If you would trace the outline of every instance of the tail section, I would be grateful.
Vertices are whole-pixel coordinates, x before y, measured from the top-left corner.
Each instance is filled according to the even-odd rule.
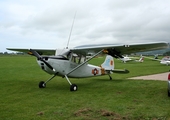
[[[142,55],[141,58],[140,57],[139,62],[143,62],[144,61],[144,57]]]
[[[144,62],[144,56],[141,56],[139,60],[134,60],[137,62]]]
[[[114,70],[114,60],[112,56],[108,55],[107,55],[104,62],[101,64],[101,67],[105,69],[106,70]]]

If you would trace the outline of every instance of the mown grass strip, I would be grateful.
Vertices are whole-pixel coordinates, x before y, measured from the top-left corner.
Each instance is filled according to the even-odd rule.
[[[38,86],[39,81],[48,79],[51,76],[44,72],[40,69],[36,62],[36,58],[31,56],[17,56],[13,57],[9,56],[0,57],[0,67],[1,65],[0,78],[1,83],[0,86],[0,95],[1,93],[0,102],[0,118],[4,120],[17,120],[22,119],[26,120],[35,119],[68,119],[72,120],[87,119],[166,119],[170,118],[170,113],[169,115],[170,107],[170,100],[167,96],[167,83],[164,81],[153,81],[131,80],[126,79],[134,76],[165,72],[169,71],[169,66],[162,65],[156,61],[147,60],[143,63],[130,62],[125,64],[120,62],[119,60],[115,60],[115,68],[125,68],[130,70],[130,73],[125,75],[119,74],[112,74],[113,80],[109,80],[108,76],[95,77],[87,78],[75,79],[71,78],[72,83],[76,83],[78,86],[78,91],[74,92],[69,92],[69,85],[65,79],[60,77],[56,77],[55,79],[48,83],[46,89],[39,89]],[[99,65],[104,61],[104,58],[96,58],[89,62],[94,64]]]

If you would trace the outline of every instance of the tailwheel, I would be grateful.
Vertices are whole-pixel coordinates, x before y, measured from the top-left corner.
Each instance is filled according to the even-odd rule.
[[[39,88],[45,88],[46,87],[46,83],[44,81],[40,81],[39,84]]]
[[[71,86],[70,84],[70,91],[77,91],[78,88],[76,84],[72,84]]]

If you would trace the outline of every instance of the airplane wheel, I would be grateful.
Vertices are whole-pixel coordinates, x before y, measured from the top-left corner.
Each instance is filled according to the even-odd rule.
[[[70,87],[70,91],[77,91],[77,85],[76,84],[72,84]]]
[[[42,82],[39,82],[39,88],[45,88],[46,86],[46,85],[44,81],[40,81]]]

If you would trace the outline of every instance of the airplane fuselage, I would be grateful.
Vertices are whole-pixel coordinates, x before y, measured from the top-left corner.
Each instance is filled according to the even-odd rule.
[[[132,60],[133,59],[131,59],[128,57],[124,57],[119,59],[121,60],[125,63]]]
[[[56,74],[57,72],[57,75],[62,76],[66,75],[68,73],[76,67],[79,65],[79,64],[66,59],[61,59],[57,58],[53,57],[55,58],[47,58],[49,59],[45,61],[49,63],[47,64],[49,64],[53,67],[55,71],[51,70],[43,61],[37,60],[37,61],[39,65],[42,69],[43,70],[48,73],[51,74]],[[104,70],[104,68],[97,66],[89,64],[88,65],[87,63],[83,65],[79,68],[78,68],[74,71],[67,75],[69,76],[67,77],[74,77],[78,78],[85,77],[89,77],[103,75],[108,74],[107,71]]]
[[[169,65],[170,63],[170,61],[161,61],[160,63],[162,64]]]

